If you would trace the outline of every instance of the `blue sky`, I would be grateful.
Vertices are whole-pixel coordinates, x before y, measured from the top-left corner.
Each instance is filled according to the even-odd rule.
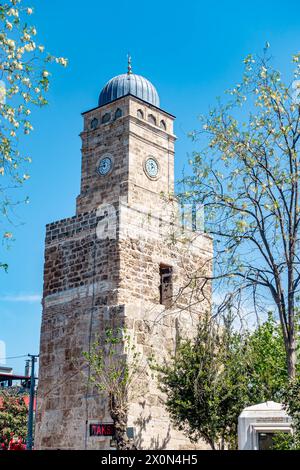
[[[5,341],[7,357],[38,352],[41,315],[41,303],[44,239],[46,223],[74,215],[76,197],[79,191],[80,173],[80,140],[78,136],[82,128],[81,112],[96,106],[99,93],[104,85],[112,76],[126,72],[126,55],[129,50],[132,56],[133,71],[150,79],[159,91],[162,108],[177,116],[175,130],[178,139],[176,147],[176,176],[180,177],[183,166],[187,166],[187,155],[194,147],[187,137],[187,132],[197,127],[197,115],[205,113],[223,91],[239,81],[242,73],[242,59],[250,52],[260,52],[266,41],[270,42],[275,62],[282,70],[288,70],[291,55],[300,51],[300,7],[298,1],[253,1],[249,2],[233,1],[203,2],[199,0],[174,1],[168,0],[103,2],[94,0],[87,2],[53,0],[45,2],[34,0],[29,4],[36,10],[31,20],[37,26],[39,41],[45,44],[51,53],[69,58],[68,69],[54,68],[48,107],[33,113],[34,133],[26,140],[26,149],[33,159],[31,167],[31,179],[20,193],[20,198],[29,196],[30,204],[17,207],[17,226],[12,228],[16,239],[9,251],[1,251],[1,260],[9,263],[9,273],[0,272],[0,340]],[[24,367],[24,358],[6,361],[21,373]]]

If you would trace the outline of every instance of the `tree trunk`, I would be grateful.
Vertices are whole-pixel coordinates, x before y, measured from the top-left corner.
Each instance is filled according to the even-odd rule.
[[[291,338],[288,345],[287,350],[287,363],[288,373],[289,379],[294,380],[296,377],[296,343],[295,338]]]
[[[114,423],[115,427],[115,437],[117,444],[117,450],[135,450],[136,448],[131,439],[128,438],[127,433],[127,413],[128,411],[126,406],[118,405],[113,397],[110,401],[110,413]]]

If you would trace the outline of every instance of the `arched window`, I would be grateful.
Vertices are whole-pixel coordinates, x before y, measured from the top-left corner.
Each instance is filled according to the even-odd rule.
[[[98,120],[97,118],[93,118],[91,122],[90,126],[92,130],[96,129],[98,125]]]
[[[148,117],[148,122],[154,125],[156,125],[156,118],[151,114],[149,114]]]
[[[142,110],[140,109],[138,109],[137,112],[137,116],[139,119],[143,119],[144,118],[144,114]]]
[[[117,119],[121,117],[122,117],[122,110],[119,108],[118,108],[115,113],[115,119]]]
[[[166,130],[166,124],[164,120],[161,120],[160,123],[160,127],[165,130]]]
[[[111,118],[111,117],[110,113],[105,113],[102,118],[102,121],[101,121],[103,124],[109,122]]]

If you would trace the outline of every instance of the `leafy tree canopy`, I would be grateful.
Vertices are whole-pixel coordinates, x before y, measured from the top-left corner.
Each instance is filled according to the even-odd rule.
[[[183,180],[182,200],[204,206],[206,230],[214,236],[214,272],[212,279],[219,292],[231,292],[230,301],[246,297],[258,314],[268,305],[274,305],[281,323],[290,379],[295,377],[296,363],[296,340],[295,319],[299,311],[300,262],[299,255],[300,201],[299,181],[300,145],[300,54],[292,56],[293,70],[290,81],[285,83],[281,74],[274,66],[268,43],[261,58],[250,54],[244,60],[244,72],[240,82],[228,91],[225,99],[219,101],[207,114],[200,117],[200,129],[190,133],[200,149],[194,153],[191,162],[193,173]]]
[[[17,202],[13,190],[19,187],[29,179],[28,165],[31,161],[31,157],[21,150],[20,141],[21,136],[30,134],[33,129],[30,118],[32,107],[44,107],[48,103],[45,96],[49,88],[50,76],[49,66],[51,62],[57,63],[63,66],[67,66],[67,60],[62,57],[55,57],[47,53],[44,45],[37,40],[37,30],[30,20],[34,9],[24,6],[22,0],[10,0],[0,4],[0,217],[5,221],[0,220],[1,228],[0,237],[7,241],[13,239],[13,234],[6,229],[10,219],[11,209]],[[0,262],[0,267],[8,268],[6,264]]]
[[[8,449],[11,439],[20,438],[25,442],[27,433],[27,427],[28,411],[22,395],[18,393],[13,388],[0,391],[0,444],[3,449]]]
[[[204,439],[213,449],[218,448],[222,449],[226,447],[237,448],[237,431],[238,417],[244,407],[269,400],[279,400],[288,377],[285,359],[285,352],[281,328],[270,314],[267,320],[253,331],[234,331],[229,327],[217,327],[208,319],[200,322],[195,340],[181,340],[171,361],[161,366],[156,365],[160,387],[166,395],[166,407],[175,425],[186,433],[191,440]]]

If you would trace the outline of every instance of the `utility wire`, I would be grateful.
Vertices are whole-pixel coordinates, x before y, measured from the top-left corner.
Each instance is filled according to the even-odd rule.
[[[0,360],[5,360],[3,361],[14,359],[28,357],[27,353],[26,355],[14,356],[2,358],[0,358]]]

